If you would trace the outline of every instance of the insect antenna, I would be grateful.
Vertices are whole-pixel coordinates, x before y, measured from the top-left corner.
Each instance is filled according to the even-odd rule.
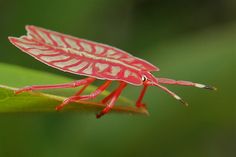
[[[183,100],[183,99],[173,92],[171,91],[167,88],[159,84],[154,84],[154,86],[156,86],[160,88],[169,94],[177,100],[179,101],[186,106],[188,106],[188,103]]]
[[[176,80],[165,78],[156,78],[158,82],[158,83],[163,84],[171,84],[176,85],[189,86],[193,86],[199,88],[207,89],[212,90],[216,90],[218,89],[212,86],[201,84],[188,81]]]

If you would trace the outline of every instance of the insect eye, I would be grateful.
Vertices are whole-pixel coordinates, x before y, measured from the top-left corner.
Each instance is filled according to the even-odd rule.
[[[144,74],[142,77],[142,81],[144,82],[148,79],[147,78]]]

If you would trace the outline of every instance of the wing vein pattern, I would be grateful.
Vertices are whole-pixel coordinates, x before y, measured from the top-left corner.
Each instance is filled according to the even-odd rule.
[[[42,28],[29,25],[31,26],[26,26],[27,36],[15,37],[9,37],[9,40],[17,47],[28,54],[32,56],[38,60],[48,65],[64,71],[76,74],[94,77],[99,79],[120,80],[136,85],[140,85],[142,82],[140,74],[141,71],[158,71],[159,69],[153,65],[143,60],[133,56],[124,51],[107,45],[94,42],[88,40],[82,39],[67,35],[56,32]]]

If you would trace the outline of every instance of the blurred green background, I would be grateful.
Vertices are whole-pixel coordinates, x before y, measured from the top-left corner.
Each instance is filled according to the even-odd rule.
[[[190,106],[185,108],[164,92],[154,87],[149,89],[144,100],[148,105],[150,117],[121,114],[111,114],[97,120],[94,114],[72,113],[64,113],[4,114],[0,115],[0,157],[6,157],[13,156],[24,157],[28,156],[41,157],[55,156],[59,157],[68,156],[72,157],[101,156],[131,156],[194,157],[231,157],[236,156],[236,119],[235,96],[235,73],[236,33],[236,0],[181,0],[177,1],[165,0],[70,0],[63,1],[55,0],[42,0],[38,1],[26,0],[0,0],[0,62],[12,64],[49,72],[77,79],[82,77],[64,73],[49,67],[33,59],[9,43],[7,36],[19,36],[25,34],[24,27],[27,23],[80,37],[112,45],[125,50],[136,56],[147,60],[160,67],[161,71],[153,74],[159,76],[187,80],[214,85],[220,90],[214,92],[187,87],[167,86],[187,100]],[[123,95],[134,100],[138,98],[139,87],[128,86]],[[17,75],[14,79],[18,82]],[[0,77],[5,73],[0,73]]]

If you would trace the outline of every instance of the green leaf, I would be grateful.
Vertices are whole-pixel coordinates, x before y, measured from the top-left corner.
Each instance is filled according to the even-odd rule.
[[[44,93],[36,92],[26,92],[16,95],[15,96],[14,92],[17,88],[10,87],[8,86],[21,87],[28,85],[43,84],[53,84],[74,81],[67,78],[55,75],[45,72],[28,69],[12,65],[9,65],[0,63],[1,79],[0,84],[5,84],[0,86],[0,112],[56,112],[55,107],[61,103],[67,96],[73,95],[79,88],[69,89],[45,90]],[[98,99],[104,97],[110,93],[105,90],[98,98],[93,101],[77,101],[66,106],[61,111],[76,111],[97,112],[104,108],[104,104],[99,103]],[[116,111],[130,113],[142,114],[147,115],[148,113],[146,109],[142,108],[138,108],[134,107],[134,102],[124,97],[120,97],[117,104],[121,104],[115,106],[112,111]],[[93,86],[89,86],[84,93],[89,93],[95,90],[97,87]]]

